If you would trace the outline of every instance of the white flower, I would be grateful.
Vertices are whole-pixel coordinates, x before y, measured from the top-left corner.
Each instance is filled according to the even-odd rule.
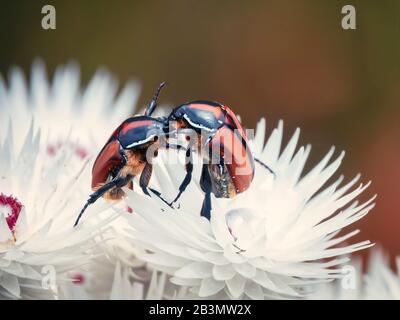
[[[128,242],[123,236],[112,244],[100,244],[99,247],[105,254],[93,259],[90,264],[70,273],[70,277],[74,281],[66,282],[61,286],[61,299],[71,299],[86,300],[99,299],[103,300],[107,299],[114,300],[148,300],[181,298],[185,297],[186,291],[178,288],[166,280],[169,278],[165,273],[156,271],[148,268],[145,262],[137,258],[137,248]]]
[[[155,271],[143,270],[150,277],[140,277],[132,267],[122,264],[120,260],[108,261],[103,259],[102,261],[96,260],[97,263],[91,265],[103,270],[97,270],[93,275],[93,279],[86,279],[88,273],[78,274],[79,281],[73,282],[67,282],[61,286],[62,298],[69,300],[86,300],[99,299],[103,300],[107,299],[114,300],[159,300],[165,298],[166,274]],[[94,281],[102,281],[102,284],[96,283],[86,283],[86,281]],[[109,269],[111,265],[114,266],[110,274]]]
[[[138,97],[138,86],[131,81],[116,99],[116,82],[106,71],[98,71],[85,90],[80,91],[79,68],[74,64],[58,68],[51,83],[47,79],[44,65],[37,61],[33,66],[28,86],[20,69],[12,69],[7,86],[0,76],[0,298],[114,298],[129,299],[221,297],[261,299],[267,297],[298,297],[306,292],[305,285],[332,280],[341,276],[338,266],[348,260],[332,258],[370,247],[369,241],[338,247],[356,232],[336,238],[340,230],[366,215],[373,205],[371,200],[361,205],[352,201],[368,186],[362,186],[348,193],[359,177],[340,188],[341,179],[323,190],[319,191],[339,167],[342,156],[327,167],[333,150],[305,177],[299,178],[311,147],[301,148],[295,153],[299,132],[297,132],[281,155],[282,123],[273,133],[264,149],[265,122],[261,122],[251,145],[255,155],[270,166],[277,175],[272,175],[261,167],[256,167],[256,176],[250,189],[234,199],[213,199],[213,212],[211,222],[199,216],[203,194],[199,187],[200,166],[195,166],[194,179],[180,201],[180,209],[173,210],[156,200],[143,195],[139,187],[135,186],[135,192],[127,189],[128,199],[115,207],[123,215],[103,228],[112,219],[110,205],[101,200],[89,208],[80,226],[74,230],[72,224],[90,192],[90,168],[96,155],[114,129],[131,114]],[[168,152],[161,152],[151,183],[168,199],[173,199],[184,174],[183,165],[164,164]],[[42,270],[50,265],[56,270],[56,291],[44,290]],[[66,282],[76,275],[88,281],[82,285]],[[126,204],[134,210],[132,215],[126,214]],[[145,266],[138,256],[150,263]],[[125,242],[133,235],[133,242]]]
[[[59,216],[57,225],[61,234],[66,227],[70,231],[78,213],[90,193],[91,167],[96,155],[113,131],[122,121],[131,116],[139,94],[139,85],[135,82],[129,82],[116,97],[118,83],[110,74],[103,70],[98,71],[84,90],[80,89],[80,80],[79,67],[73,63],[58,67],[51,82],[47,80],[46,70],[42,62],[36,61],[32,67],[29,84],[27,84],[21,70],[17,67],[11,70],[7,84],[0,75],[0,143],[5,151],[0,162],[0,172],[7,172],[7,181],[3,180],[0,186],[0,193],[14,196],[24,204],[15,229],[20,229],[28,208],[30,208],[28,216],[36,219],[30,226],[32,232],[54,219],[53,215]],[[80,228],[90,230],[107,220],[110,215],[109,204],[98,201],[85,219],[85,226]],[[107,232],[103,233],[100,237],[116,238],[114,230],[120,224],[117,219],[110,224]],[[90,240],[87,245],[75,252],[77,254],[100,238],[92,234],[81,239]],[[9,214],[10,207],[0,206],[0,215]],[[34,217],[35,210],[40,210],[43,206],[47,212],[40,212],[40,217]],[[19,157],[17,163],[14,158],[20,153],[28,158],[23,160]],[[32,181],[33,171],[43,174]],[[122,246],[122,236],[112,242]],[[78,239],[71,237],[71,251]],[[2,235],[10,238],[10,231],[8,227]],[[64,184],[70,180],[67,190],[63,190]],[[39,240],[44,241],[48,235],[44,233]],[[40,133],[42,139],[32,139]],[[114,274],[115,267],[110,271],[110,275]],[[73,193],[74,201],[68,198]],[[35,245],[30,237],[29,244]],[[121,253],[116,259],[124,258]],[[38,260],[37,264],[47,262]],[[54,234],[58,230],[53,226]],[[37,201],[42,207],[37,208]],[[21,243],[19,236],[16,243]],[[76,259],[76,266],[80,265]],[[49,207],[48,202],[54,205]],[[34,297],[38,296],[36,290]]]
[[[87,162],[83,162],[78,166],[66,165],[74,155],[69,148],[61,148],[59,153],[53,157],[39,151],[40,145],[40,136],[33,134],[33,123],[24,142],[21,150],[18,154],[13,147],[11,133],[7,134],[4,142],[0,144],[0,298],[56,298],[59,284],[66,279],[65,273],[89,262],[92,257],[95,244],[92,239],[101,232],[104,227],[110,220],[95,224],[74,229],[72,225],[79,207],[84,199],[80,191],[79,185]]]
[[[296,150],[299,134],[297,130],[284,150],[280,153],[283,130],[281,121],[264,146],[265,123],[263,119],[258,125],[255,138],[251,145],[254,155],[264,162],[275,172],[275,176],[257,164],[254,180],[250,188],[233,199],[211,199],[213,207],[211,221],[199,216],[203,195],[198,184],[201,166],[196,164],[192,182],[182,197],[179,209],[174,210],[160,202],[127,189],[127,201],[136,214],[129,215],[134,243],[149,251],[141,256],[153,268],[170,274],[172,283],[188,288],[199,297],[216,298],[220,297],[262,299],[268,297],[297,297],[303,294],[305,285],[331,280],[342,276],[339,266],[349,260],[337,257],[370,247],[371,243],[367,241],[349,245],[342,243],[356,234],[358,230],[337,237],[338,232],[366,215],[373,206],[374,197],[361,205],[355,200],[369,185],[362,185],[349,192],[360,176],[340,187],[343,176],[325,188],[326,183],[338,169],[343,157],[343,153],[328,166],[329,161],[334,152],[333,147],[320,163],[304,176],[301,175],[311,147],[307,146]],[[158,160],[155,174],[160,182],[161,193],[170,200],[184,176],[183,165],[170,165],[165,163],[167,152],[163,152]]]
[[[83,294],[89,299],[109,299],[111,290],[114,286],[116,292],[123,292],[124,288],[117,288],[120,284],[114,283],[114,279],[118,268],[125,270],[123,274],[130,272],[136,283],[145,283],[149,281],[151,277],[151,271],[145,267],[145,263],[137,258],[137,248],[131,243],[127,241],[123,235],[119,235],[115,230],[115,225],[120,225],[114,220],[109,229],[101,234],[95,239],[98,245],[100,255],[91,261],[91,263],[77,270],[70,272],[69,276],[73,283],[66,283],[62,288],[64,294],[62,298],[67,299],[72,299],[75,295],[79,296]],[[118,271],[119,275],[123,271]]]
[[[364,298],[364,292],[365,288],[363,280],[362,267],[362,263],[361,259],[357,258],[353,258],[350,264],[343,265],[341,270],[343,274],[343,278],[331,281],[317,285],[311,289],[312,291],[306,296],[310,300],[360,300]]]
[[[400,300],[400,255],[396,259],[397,273],[393,272],[390,267],[388,256],[384,254],[383,249],[373,250],[370,258],[368,272],[365,276],[365,299],[375,299],[396,300]]]
[[[352,263],[352,265],[346,266],[349,272],[343,272],[347,274],[342,280],[338,280],[318,286],[315,291],[308,297],[311,299],[332,299],[337,300],[341,299],[352,300],[360,300],[364,299],[371,300],[400,300],[400,257],[397,257],[397,274],[390,267],[389,258],[380,247],[376,247],[371,252],[368,264],[368,271],[363,275],[361,260],[359,259]]]
[[[33,134],[41,133],[40,146],[40,152],[55,156],[59,155],[60,148],[70,149],[74,154],[65,165],[77,166],[84,161],[89,161],[87,169],[83,173],[81,186],[87,197],[91,192],[91,175],[90,170],[97,155],[112,133],[124,120],[133,115],[140,92],[140,87],[137,81],[131,81],[118,91],[118,81],[104,69],[99,69],[92,78],[86,88],[81,88],[79,66],[75,63],[71,63],[57,67],[52,80],[48,80],[44,63],[37,59],[32,66],[29,83],[26,82],[24,74],[20,68],[15,67],[11,70],[7,82],[0,76],[0,143],[12,143],[16,153],[20,152],[29,130],[33,122]],[[154,114],[166,114],[168,109],[164,106],[160,106]],[[93,215],[91,206],[85,216]],[[114,227],[118,228],[119,223],[115,220]],[[104,217],[108,212],[104,212],[100,217]],[[5,135],[10,132],[8,139]],[[143,110],[137,112],[142,115]],[[102,199],[97,202],[102,203]]]
[[[48,81],[44,64],[39,60],[33,64],[30,76],[30,82],[26,83],[24,75],[19,68],[12,68],[6,83],[0,75],[0,141],[3,149],[9,148],[15,156],[21,152],[25,155],[31,153],[31,160],[24,160],[24,166],[16,166],[14,171],[7,173],[11,159],[5,167],[4,160],[0,163],[9,180],[17,181],[21,184],[8,189],[1,185],[0,192],[4,193],[4,201],[12,202],[14,196],[23,204],[21,213],[12,217],[19,216],[15,228],[20,229],[26,215],[27,208],[30,208],[32,199],[41,203],[46,201],[54,204],[51,210],[45,210],[50,215],[41,221],[46,225],[47,218],[53,220],[52,214],[59,215],[57,227],[53,227],[53,232],[62,231],[64,227],[72,230],[72,225],[90,193],[91,177],[90,169],[97,154],[117,126],[132,114],[139,95],[139,85],[135,82],[128,82],[117,96],[117,81],[106,71],[98,70],[87,87],[81,90],[79,68],[74,62],[57,68],[52,81]],[[89,260],[89,256],[70,268],[66,268],[61,282],[57,283],[60,293],[57,298],[79,296],[79,289],[86,294],[88,298],[109,298],[117,265],[121,265],[124,270],[141,268],[146,269],[142,283],[150,281],[153,272],[144,268],[144,263],[136,258],[136,250],[135,245],[126,241],[124,236],[125,220],[118,217],[108,224],[107,230],[98,235],[93,233],[85,238],[88,242],[77,254],[87,247],[96,245],[96,250],[91,250],[91,255],[97,258]],[[107,209],[112,205],[100,200],[89,208],[80,228],[91,230],[105,223],[114,212]],[[44,171],[42,180],[31,185],[24,182],[23,177],[25,162],[31,162],[31,170]],[[75,199],[59,199],[63,192],[62,185],[68,179],[80,179],[67,187]],[[7,227],[0,235],[7,236],[7,247],[14,247],[20,238],[14,244],[12,231]],[[76,275],[82,275],[86,280],[84,287],[71,283]],[[52,194],[40,191],[45,187],[55,188],[60,191],[55,198]],[[0,216],[10,215],[10,206],[0,205]],[[28,145],[24,145],[26,137],[38,136],[39,132],[42,138],[34,141],[27,140]],[[44,298],[57,297],[55,293],[44,291]],[[40,264],[46,263],[38,257],[37,264],[34,268],[40,272]],[[13,297],[29,297],[26,289],[20,294]],[[35,289],[30,297],[38,298],[40,293]],[[65,293],[66,288],[73,288],[72,296]],[[33,230],[40,227],[35,225],[39,220],[29,225]],[[43,241],[50,235],[43,233],[39,240]],[[167,112],[163,107],[159,107],[157,113]],[[34,159],[42,161],[37,168]],[[34,286],[41,287],[40,282],[36,281]],[[119,208],[128,208],[122,202]],[[37,274],[37,279],[42,279],[42,274]],[[26,172],[30,183],[30,171]],[[29,143],[35,145],[31,151]],[[67,206],[62,207],[63,202],[68,202]],[[24,285],[25,280],[17,279]],[[30,244],[34,244],[32,239],[28,239]],[[39,188],[38,183],[46,184]],[[31,192],[29,197],[23,193]],[[114,292],[120,292],[115,287]],[[57,201],[61,204],[58,208]]]

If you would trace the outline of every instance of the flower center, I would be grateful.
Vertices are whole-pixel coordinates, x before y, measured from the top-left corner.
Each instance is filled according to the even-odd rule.
[[[259,234],[259,228],[261,228],[264,222],[252,210],[245,208],[236,208],[228,211],[225,217],[228,230],[232,236],[234,241],[235,242],[231,244],[238,250],[236,253],[241,253],[246,251],[252,241],[257,240],[257,234]]]
[[[0,215],[3,215],[6,219],[9,229],[13,232],[20,213],[22,208],[22,204],[15,198],[11,196],[7,196],[2,193],[0,195]]]

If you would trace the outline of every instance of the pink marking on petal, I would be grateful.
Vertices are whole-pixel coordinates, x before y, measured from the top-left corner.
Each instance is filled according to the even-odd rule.
[[[86,158],[89,154],[88,150],[84,147],[76,143],[71,143],[67,141],[65,142],[58,141],[60,142],[58,142],[54,144],[49,144],[47,147],[47,153],[52,157],[56,156],[60,149],[64,146],[65,146],[70,149],[82,160]]]
[[[87,150],[82,147],[78,146],[77,145],[75,152],[76,150],[76,154],[82,159],[85,159],[88,155],[88,154]]]
[[[55,156],[57,151],[57,147],[53,145],[49,144],[47,147],[47,151],[48,155],[53,156]]]
[[[133,209],[129,206],[127,206],[126,209],[127,212],[131,214],[133,213]]]
[[[75,284],[84,284],[86,280],[85,276],[82,274],[77,274],[72,277],[72,282]]]

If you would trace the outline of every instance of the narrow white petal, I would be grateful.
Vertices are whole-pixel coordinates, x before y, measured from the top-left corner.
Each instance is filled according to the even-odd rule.
[[[225,287],[225,282],[223,281],[218,281],[212,278],[206,278],[201,281],[201,283],[199,291],[199,296],[202,297],[208,297],[218,293],[220,291]]]
[[[227,287],[234,298],[239,298],[244,292],[246,281],[241,275],[237,274],[231,279],[226,281],[226,283]]]

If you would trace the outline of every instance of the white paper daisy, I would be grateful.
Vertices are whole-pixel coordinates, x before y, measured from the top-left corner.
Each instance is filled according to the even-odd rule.
[[[396,259],[396,265],[397,273],[390,268],[389,257],[385,254],[381,248],[374,249],[371,255],[367,274],[365,276],[365,282],[364,295],[365,299],[375,299],[396,300],[400,300],[400,255]]]
[[[112,132],[123,120],[132,115],[139,93],[139,85],[132,81],[125,85],[117,97],[117,81],[107,72],[103,70],[98,71],[85,89],[81,89],[79,67],[74,63],[58,67],[51,82],[48,81],[45,68],[42,62],[36,61],[32,67],[29,84],[19,68],[14,68],[10,71],[7,83],[0,75],[0,142],[7,151],[14,154],[31,152],[31,170],[43,170],[48,180],[40,180],[46,186],[40,188],[57,188],[60,197],[63,191],[59,183],[65,182],[67,178],[74,182],[74,190],[68,190],[69,194],[73,191],[77,202],[63,201],[58,198],[53,198],[53,193],[45,193],[39,189],[39,179],[33,186],[23,181],[23,174],[28,181],[33,183],[30,171],[24,172],[26,164],[17,167],[11,172],[6,172],[15,159],[11,161],[3,153],[2,170],[7,173],[7,180],[20,181],[17,190],[11,188],[10,183],[4,181],[3,186],[8,186],[10,190],[0,189],[4,194],[4,201],[7,205],[1,207],[5,214],[16,218],[20,213],[9,214],[11,203],[17,210],[21,200],[22,204],[20,217],[24,217],[26,209],[34,205],[35,196],[44,196],[37,201],[45,201],[55,204],[60,201],[60,207],[55,206],[55,211],[48,210],[49,217],[41,216],[44,226],[55,212],[63,218],[64,226],[72,229],[72,224],[91,191],[91,167],[96,155]],[[85,227],[92,228],[99,225],[113,213],[106,209],[112,205],[100,201],[90,210]],[[116,218],[109,226],[108,231],[95,238],[93,234],[90,241],[103,242],[103,249],[111,242],[120,248],[124,247],[123,237],[113,232],[120,224]],[[125,256],[134,254],[134,249],[127,252],[120,251],[119,258],[123,264]],[[24,142],[27,136],[31,139],[40,132],[42,139]],[[11,226],[5,231],[14,226],[13,218],[7,218]],[[41,159],[40,168],[36,167],[35,159]],[[34,150],[28,150],[29,144],[34,144]],[[110,276],[114,275],[115,261],[114,266],[110,271]],[[18,200],[16,201],[6,195],[16,196]],[[99,254],[106,254],[105,250]],[[4,164],[5,157],[8,162]],[[14,228],[19,227],[19,222]],[[65,202],[69,204],[61,206]],[[26,196],[23,192],[31,195]]]
[[[88,162],[83,162],[78,166],[73,166],[70,160],[75,156],[71,149],[65,147],[60,149],[55,157],[39,151],[40,147],[40,134],[34,135],[33,123],[22,145],[21,151],[17,153],[12,142],[11,128],[3,143],[0,143],[0,298],[12,299],[16,298],[33,299],[44,298],[49,299],[56,298],[59,284],[65,280],[64,274],[89,262],[94,255],[95,244],[93,240],[106,226],[110,220],[74,229],[72,226],[77,210],[84,199],[79,186],[81,182],[82,174]]]
[[[306,296],[310,300],[359,300],[364,299],[365,294],[364,276],[362,272],[362,261],[358,258],[353,258],[350,264],[341,265],[342,278],[333,280],[326,283],[319,284],[311,288],[310,289],[310,293]]]
[[[69,274],[72,281],[63,283],[60,287],[60,299],[89,300],[98,299],[105,300],[153,300],[183,298],[187,291],[168,282],[169,277],[164,273],[149,269],[143,261],[137,259],[136,248],[127,243],[127,247],[123,248],[108,245],[101,248],[105,254],[93,259],[90,264],[79,270],[75,270]],[[119,241],[119,245],[126,241]]]
[[[396,258],[397,273],[391,269],[388,255],[384,253],[383,249],[379,247],[375,247],[371,252],[368,264],[367,272],[363,274],[362,269],[361,260],[357,260],[350,265],[345,266],[342,270],[347,275],[342,279],[322,285],[319,285],[313,293],[309,295],[309,299],[360,300],[366,299],[379,300],[400,300],[400,257]]]
[[[355,200],[370,184],[362,185],[350,191],[360,176],[340,187],[343,177],[325,188],[325,184],[339,168],[344,153],[328,165],[334,151],[333,147],[320,163],[303,177],[302,172],[311,148],[307,146],[296,150],[299,134],[297,130],[284,150],[280,152],[284,124],[280,122],[264,146],[265,123],[263,119],[258,125],[255,138],[251,143],[253,154],[275,171],[275,176],[260,166],[256,167],[255,177],[250,188],[233,199],[212,199],[213,210],[210,222],[199,215],[203,196],[198,184],[201,165],[195,165],[193,181],[182,196],[179,209],[173,210],[161,202],[128,190],[127,202],[133,208],[134,214],[128,217],[133,230],[133,241],[149,252],[140,256],[157,270],[170,274],[172,283],[188,288],[199,297],[216,298],[220,297],[262,299],[268,297],[300,297],[306,285],[342,277],[339,265],[347,262],[348,258],[336,258],[372,246],[369,240],[349,245],[343,243],[356,234],[358,230],[339,236],[340,230],[365,216],[373,206],[374,197],[361,205]],[[168,153],[163,151],[157,162],[156,173],[162,193],[168,198],[175,193],[184,176],[183,164],[167,165]]]
[[[41,133],[40,152],[44,152],[53,157],[59,155],[60,148],[68,148],[75,154],[66,165],[75,165],[89,160],[88,169],[83,172],[82,182],[81,186],[87,197],[91,192],[91,168],[97,155],[111,134],[123,121],[137,113],[141,115],[144,111],[136,106],[140,91],[140,84],[136,81],[130,81],[119,90],[117,79],[104,69],[98,70],[84,89],[81,85],[79,66],[74,62],[57,67],[51,81],[48,80],[45,65],[41,60],[37,60],[33,63],[28,83],[20,67],[13,67],[9,73],[7,81],[0,75],[0,142],[8,143],[12,142],[16,152],[20,152],[29,129],[33,122],[33,134]],[[159,107],[154,115],[164,115],[168,113],[169,108],[165,105]],[[9,131],[12,138],[5,138]],[[114,227],[117,228],[119,224],[115,223]]]
[[[102,233],[95,239],[98,244],[98,249],[102,254],[91,261],[91,263],[79,269],[73,271],[69,273],[69,277],[72,281],[61,287],[65,293],[62,298],[67,299],[73,299],[75,295],[78,297],[83,294],[89,299],[109,299],[113,287],[115,287],[115,291],[120,293],[124,292],[124,288],[117,288],[121,283],[115,284],[116,268],[120,276],[122,268],[125,275],[130,272],[136,283],[140,283],[144,284],[150,281],[152,272],[145,267],[145,263],[137,258],[137,249],[132,243],[127,241],[124,237],[115,232],[114,222],[107,231]]]

